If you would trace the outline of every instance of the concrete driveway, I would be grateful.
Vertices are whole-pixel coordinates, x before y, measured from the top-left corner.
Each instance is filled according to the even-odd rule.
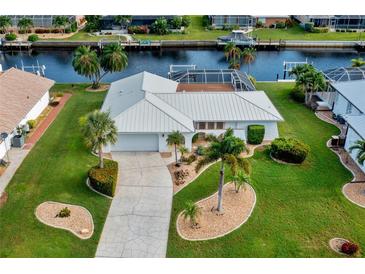
[[[118,161],[120,176],[118,184],[117,192],[112,202],[96,253],[96,257],[166,257],[166,252],[173,192],[172,183],[172,179],[164,161],[158,152],[118,152],[111,154],[114,160]]]

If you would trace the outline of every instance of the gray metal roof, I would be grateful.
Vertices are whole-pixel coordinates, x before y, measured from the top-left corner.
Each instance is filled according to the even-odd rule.
[[[363,113],[365,113],[365,80],[355,80],[357,81],[338,82],[330,84],[342,95],[357,108]]]
[[[176,92],[177,82],[146,72],[137,74],[112,83],[102,107],[102,111],[110,111],[110,115],[115,121],[119,132],[171,132],[177,130],[181,132],[194,132],[194,121],[282,121],[283,119],[264,92],[260,91],[256,92],[196,92],[192,93],[184,92]]]
[[[348,116],[344,116],[344,117],[347,122],[354,130],[358,134],[364,139],[365,139],[365,115],[356,115],[358,116],[352,115],[346,115]]]

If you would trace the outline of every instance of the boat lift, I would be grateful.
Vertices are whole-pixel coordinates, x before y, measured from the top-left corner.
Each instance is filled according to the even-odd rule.
[[[286,76],[290,74],[290,73],[295,67],[300,65],[309,64],[308,62],[308,60],[306,57],[305,61],[299,61],[301,62],[295,61],[297,62],[289,61],[284,61],[283,64],[283,79],[286,80]],[[310,63],[310,64],[314,64],[312,63],[314,62]]]
[[[45,77],[45,73],[46,67],[45,65],[40,65],[37,59],[37,65],[33,65],[33,64],[28,66],[24,65],[23,61],[21,59],[21,64],[20,68],[22,71],[26,71],[31,72],[35,74],[40,76]],[[19,66],[15,65],[16,68],[19,68],[17,67]]]

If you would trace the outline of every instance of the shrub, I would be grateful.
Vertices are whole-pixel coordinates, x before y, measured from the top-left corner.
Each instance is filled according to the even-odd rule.
[[[99,166],[92,167],[89,171],[88,175],[90,182],[91,187],[92,187],[96,190],[104,194],[112,197],[114,196],[117,182],[118,172],[118,163],[114,161],[110,160],[105,160],[104,167],[103,169],[99,168]]]
[[[182,25],[182,18],[180,16],[176,16],[172,19],[171,19],[169,23],[172,29],[180,29]]]
[[[35,120],[28,120],[27,123],[28,124],[30,129],[36,128],[35,127],[37,123],[37,121]]]
[[[210,20],[208,15],[204,15],[202,18],[202,26],[205,27],[206,27],[210,26]]]
[[[51,29],[51,33],[56,33],[54,34],[62,33],[62,30],[57,28],[53,29]]]
[[[315,33],[326,33],[330,30],[329,29],[328,27],[315,27],[311,29],[310,32]]]
[[[342,244],[341,248],[341,252],[345,253],[346,254],[351,255],[355,254],[358,250],[359,249],[357,244],[350,242],[346,242]]]
[[[159,18],[157,18],[155,22],[151,24],[151,32],[156,34],[163,35],[168,34],[168,25],[167,20],[163,17]]]
[[[186,161],[189,165],[195,161],[197,160],[197,158],[195,154],[191,154],[187,159],[187,161]]]
[[[8,41],[13,41],[17,39],[17,35],[14,33],[8,33],[5,35],[5,39]]]
[[[181,25],[186,28],[190,26],[191,22],[191,20],[190,16],[184,15],[183,17],[182,15],[182,20]]]
[[[128,33],[131,34],[147,34],[148,32],[148,27],[144,25],[140,25],[142,26],[129,26],[128,29]]]
[[[305,94],[303,90],[299,87],[295,87],[290,93],[290,97],[295,101],[300,103],[304,103],[305,101]]]
[[[314,23],[312,22],[308,22],[304,24],[304,29],[305,31],[309,31],[310,32],[314,27]]]
[[[33,32],[29,29],[21,29],[19,30],[18,31],[19,34],[25,34]]]
[[[189,176],[189,172],[190,171],[186,170],[180,169],[182,170],[177,170],[174,172],[174,176],[176,181],[175,180],[176,185],[184,184],[185,182],[185,178]]]
[[[199,137],[199,133],[196,133],[192,138],[192,143],[196,143]]]
[[[261,144],[264,138],[265,132],[265,127],[262,125],[249,125],[248,127],[247,140],[249,144]]]
[[[284,22],[276,22],[275,27],[278,29],[284,29],[286,26]]]
[[[310,150],[309,146],[293,138],[277,138],[272,142],[271,147],[271,152],[272,156],[280,160],[290,163],[301,163],[304,161],[308,154]]]
[[[203,146],[199,145],[197,148],[196,152],[199,156],[203,156],[205,153],[205,148]]]
[[[71,212],[69,208],[65,207],[66,208],[61,209],[58,214],[54,217],[58,218],[57,217],[61,218],[65,218],[70,216]]]
[[[33,34],[28,36],[28,41],[31,42],[35,42],[39,40],[39,38],[37,34]]]
[[[70,26],[71,33],[72,32],[76,32],[77,30],[77,23],[74,21]]]
[[[72,32],[70,27],[67,28],[66,29],[65,27],[64,32],[68,34]]]

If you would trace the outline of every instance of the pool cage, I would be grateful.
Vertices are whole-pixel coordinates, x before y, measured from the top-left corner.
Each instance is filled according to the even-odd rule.
[[[27,18],[32,20],[33,24],[34,27],[39,28],[49,28],[53,26],[53,20],[56,15],[10,15],[11,22],[13,27],[17,26],[19,21],[23,18]],[[76,16],[74,15],[67,15],[65,16],[69,18],[70,22],[72,22],[76,20]]]
[[[323,74],[327,80],[331,82],[346,81],[357,80],[361,80],[365,79],[365,68],[357,67],[340,67],[338,68],[331,69],[324,71],[323,70]]]
[[[256,90],[253,84],[246,73],[233,69],[196,69],[196,65],[170,65],[170,70],[168,74],[169,79],[176,81],[180,83],[195,84],[231,84],[235,91],[254,91]]]

